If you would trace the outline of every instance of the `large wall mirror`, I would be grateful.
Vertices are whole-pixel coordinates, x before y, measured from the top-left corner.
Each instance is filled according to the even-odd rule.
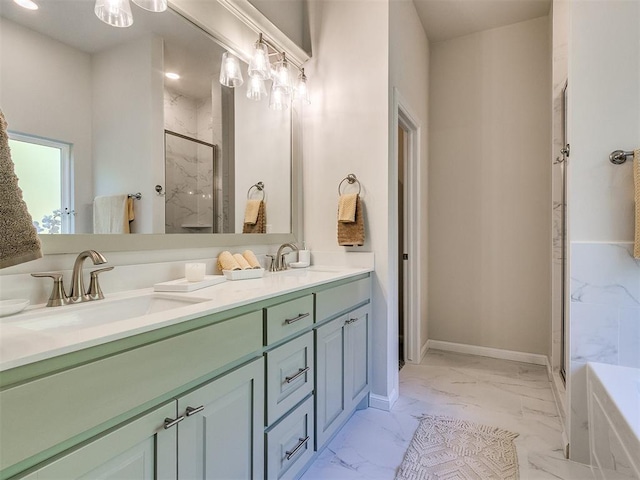
[[[28,205],[45,245],[56,245],[48,253],[62,252],[70,234],[108,249],[127,250],[146,245],[164,248],[231,243],[264,243],[290,237],[296,232],[298,210],[295,153],[296,112],[291,108],[280,111],[269,109],[269,100],[257,102],[247,99],[244,87],[233,89],[221,85],[218,79],[222,54],[229,49],[243,57],[234,38],[216,35],[215,15],[201,22],[197,17],[204,2],[172,2],[166,13],[152,13],[132,5],[134,20],[132,27],[116,28],[104,24],[93,14],[94,0],[67,0],[63,2],[40,2],[40,10],[28,11],[7,0],[1,0],[2,63],[0,104],[8,121],[12,152],[19,177],[33,174],[36,191],[48,193],[49,203]],[[116,197],[131,194],[134,220],[129,223],[131,233],[156,235],[120,235],[88,240],[88,233],[107,233],[96,219],[97,197]],[[247,200],[264,199],[266,216],[264,237],[248,239],[242,233]],[[240,19],[220,2],[205,2],[209,8],[226,9],[227,16],[220,18],[222,32],[245,30],[238,38],[255,36]],[[33,156],[33,149],[56,151],[51,160],[24,167],[15,158]],[[191,15],[189,9],[191,4],[198,7]]]

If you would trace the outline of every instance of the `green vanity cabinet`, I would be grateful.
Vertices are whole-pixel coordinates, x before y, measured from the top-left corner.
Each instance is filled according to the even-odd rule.
[[[164,419],[175,415],[175,402],[170,402],[136,418],[125,425],[107,433],[81,446],[69,453],[61,455],[55,460],[25,476],[18,477],[24,480],[71,480],[82,479],[91,480],[95,479],[112,480],[132,479],[141,480],[176,480],[176,448],[177,430],[174,428],[164,429]]]
[[[316,421],[315,429],[316,437],[316,450],[320,450],[348,418],[369,393],[370,363],[370,305],[364,305],[336,318],[316,329]]]

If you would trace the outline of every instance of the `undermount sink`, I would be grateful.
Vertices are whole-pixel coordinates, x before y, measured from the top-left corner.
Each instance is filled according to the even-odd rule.
[[[65,330],[76,330],[143,316],[204,302],[210,299],[152,293],[133,297],[109,299],[59,307],[43,308],[12,317],[6,317],[1,323],[8,325],[34,331]]]

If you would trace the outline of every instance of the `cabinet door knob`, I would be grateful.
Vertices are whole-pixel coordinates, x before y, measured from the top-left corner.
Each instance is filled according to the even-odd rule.
[[[193,415],[204,410],[204,405],[202,405],[198,407],[192,407],[188,406],[186,409],[186,416],[188,417]]]
[[[290,383],[292,382],[310,370],[310,367],[307,366],[306,368],[300,368],[297,373],[291,376],[285,377],[285,379],[286,383]]]
[[[309,313],[301,313],[296,317],[288,319],[285,319],[285,324],[291,324],[309,316],[311,314]]]
[[[168,429],[176,425],[183,420],[184,420],[184,416],[180,416],[175,419],[172,419],[168,417],[164,419],[164,429]]]

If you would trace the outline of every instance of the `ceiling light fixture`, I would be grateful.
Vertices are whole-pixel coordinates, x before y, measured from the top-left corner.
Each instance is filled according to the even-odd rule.
[[[172,72],[166,72],[164,76],[172,80],[176,80],[180,79],[180,75],[176,73]]]
[[[115,27],[130,27],[133,23],[133,18],[129,2],[129,0],[96,0],[94,11],[97,17],[103,22]]]
[[[135,4],[144,9],[153,12],[159,12],[157,13],[164,12],[167,8],[167,0],[132,0]]]
[[[293,97],[305,104],[310,104],[310,100],[307,79],[304,70],[298,67],[299,73],[295,89],[292,84],[290,65],[285,52],[280,52],[260,34],[255,44],[252,56],[250,60],[247,73],[249,77],[246,95],[251,100],[259,101],[267,95],[266,81],[272,80],[269,97],[269,108],[276,110],[282,110],[287,109]],[[229,52],[224,52],[220,72],[220,83],[231,88],[242,85],[243,80],[238,59]],[[272,65],[269,56],[277,56],[277,60]]]
[[[31,10],[38,10],[39,6],[36,3],[31,0],[14,0],[14,3],[26,9]]]

